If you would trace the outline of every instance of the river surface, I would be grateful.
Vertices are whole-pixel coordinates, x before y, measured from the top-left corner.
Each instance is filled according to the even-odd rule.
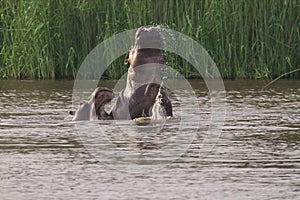
[[[154,122],[145,126],[138,126],[135,122],[126,120],[114,121],[72,122],[64,119],[72,108],[72,99],[73,81],[0,81],[0,200],[31,199],[177,199],[206,199],[210,200],[221,199],[299,199],[300,195],[300,81],[278,81],[262,90],[267,81],[225,81],[226,97],[226,114],[221,133],[208,132],[211,127],[211,103],[210,94],[204,82],[197,80],[190,81],[196,95],[192,99],[185,90],[180,92],[181,96],[174,97],[170,95],[173,106],[175,118],[161,122]],[[102,81],[99,85],[113,88],[116,81]],[[198,109],[193,109],[196,104]]]

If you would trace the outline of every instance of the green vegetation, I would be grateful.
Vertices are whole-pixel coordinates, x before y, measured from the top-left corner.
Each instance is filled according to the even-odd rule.
[[[210,54],[216,63],[223,77],[236,79],[245,78],[268,79],[275,78],[285,73],[288,74],[282,78],[300,78],[299,64],[300,19],[299,12],[300,8],[298,0],[251,0],[247,1],[229,0],[141,0],[125,0],[121,1],[113,0],[82,0],[78,1],[68,0],[9,0],[0,2],[0,78],[35,79],[74,78],[80,65],[89,51],[102,41],[117,33],[149,24],[159,24],[188,35],[199,42]],[[178,70],[188,78],[196,78],[200,76],[195,69],[184,60],[174,55],[168,55],[168,65]],[[118,59],[106,70],[104,78],[118,78],[126,71],[127,67],[123,65],[126,54],[123,58]],[[286,73],[295,70],[295,73]]]

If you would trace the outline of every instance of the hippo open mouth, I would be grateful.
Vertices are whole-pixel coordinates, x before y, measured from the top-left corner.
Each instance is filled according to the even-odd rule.
[[[69,112],[69,114],[74,115],[73,119],[71,120],[76,121],[86,120],[107,119],[111,119],[112,117],[106,112],[104,108],[105,104],[109,103],[114,97],[114,95],[113,91],[107,88],[101,87],[97,87],[91,95],[89,101],[86,101],[82,102],[76,112],[72,111]]]
[[[165,56],[163,50],[163,40],[160,27],[146,26],[138,29],[135,36],[135,44],[129,51],[129,56],[125,63],[130,65],[128,69],[126,86],[124,90],[121,91],[117,100],[111,110],[111,115],[116,119],[132,119],[145,116],[149,116],[151,113],[149,109],[153,106],[161,84],[162,82],[162,72],[165,62]],[[162,95],[162,104],[168,116],[172,116],[172,105],[165,92]]]
[[[99,120],[100,119],[110,119],[109,115],[107,113],[104,108],[105,104],[109,103],[114,97],[114,94],[111,89],[105,88],[100,87],[96,89],[93,94],[94,94],[94,102],[96,114]]]

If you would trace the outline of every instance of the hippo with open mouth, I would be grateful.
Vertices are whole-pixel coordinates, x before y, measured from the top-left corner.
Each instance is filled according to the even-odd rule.
[[[109,113],[104,110],[104,105],[109,102],[110,102],[114,95],[110,89],[101,87],[96,89],[91,96],[90,100],[81,104],[76,112],[69,112],[74,115],[73,119],[74,121],[83,120],[108,119],[114,119],[118,120],[123,119],[133,119],[141,117],[148,117],[152,115],[151,110],[158,98],[160,100],[159,104],[163,109],[166,117],[173,117],[172,109],[172,105],[166,93],[161,90],[162,80],[162,70],[165,63],[165,57],[162,49],[163,45],[163,40],[160,27],[146,26],[138,29],[135,36],[135,44],[129,51],[129,56],[125,63],[130,65],[128,69],[126,86],[120,93]]]
[[[77,111],[70,111],[69,114],[75,116],[71,119],[74,121],[91,120],[96,120],[98,119],[103,120],[108,119],[112,119],[112,116],[106,112],[104,108],[105,104],[109,103],[114,97],[114,95],[113,91],[107,88],[103,87],[97,87],[91,95],[89,100],[81,103],[78,108]]]
[[[160,27],[146,26],[138,29],[135,36],[135,45],[130,49],[128,58],[125,62],[125,64],[130,64],[128,69],[126,87],[120,93],[117,100],[113,106],[110,112],[114,119],[133,119],[151,115],[150,109],[154,104],[162,82],[162,70],[165,63],[165,57],[162,49],[163,45],[163,40]],[[172,105],[166,93],[162,92],[162,105],[166,112],[166,117],[172,117]]]

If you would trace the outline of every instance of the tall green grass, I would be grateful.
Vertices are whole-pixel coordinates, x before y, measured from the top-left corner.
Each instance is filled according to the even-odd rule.
[[[117,33],[149,24],[159,24],[183,33],[198,41],[210,54],[218,66],[223,78],[248,78],[255,79],[274,78],[290,71],[300,68],[299,53],[300,30],[299,1],[295,0],[274,1],[262,0],[241,1],[231,0],[163,0],[125,0],[121,1],[111,0],[92,1],[88,0],[75,1],[71,0],[55,0],[51,1],[37,0],[9,0],[0,2],[0,78],[35,79],[74,78],[81,63],[91,50],[102,41]],[[184,60],[176,55],[168,54],[168,64],[189,78],[198,78],[199,75],[195,69]],[[118,78],[127,70],[123,63],[126,55],[111,64],[104,74],[103,78]],[[286,74],[285,78],[300,78],[300,72]]]

